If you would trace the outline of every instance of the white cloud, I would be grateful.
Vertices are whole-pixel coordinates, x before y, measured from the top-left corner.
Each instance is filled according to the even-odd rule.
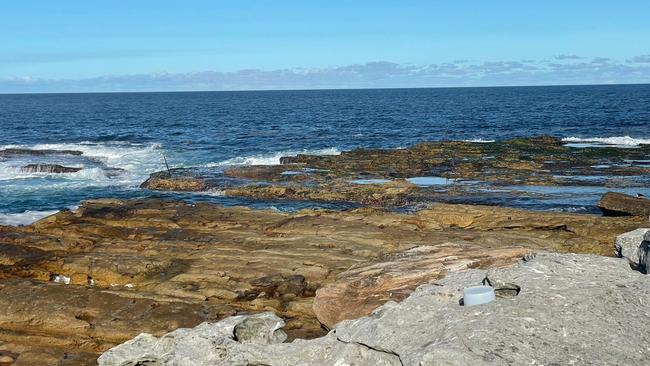
[[[626,61],[633,63],[650,63],[650,54],[646,54],[644,55],[640,55]]]
[[[650,83],[650,55],[641,55],[622,63],[608,58],[598,57],[588,60],[571,55],[555,56],[555,61],[536,61],[530,60],[473,62],[464,60],[424,65],[401,64],[381,61],[327,68],[296,68],[273,70],[250,69],[233,72],[205,71],[186,73],[169,73],[116,75],[74,80],[53,80],[18,77],[0,79],[0,92],[73,92],[96,91],[152,91],[197,90],[298,89],[407,87],[520,85],[578,84]]]

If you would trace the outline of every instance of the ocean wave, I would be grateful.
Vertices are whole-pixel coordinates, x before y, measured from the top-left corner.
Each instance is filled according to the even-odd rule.
[[[628,136],[597,137],[588,137],[584,138],[572,136],[561,139],[563,142],[570,143],[583,143],[599,145],[619,146],[630,147],[637,147],[641,145],[646,145],[650,144],[650,139],[640,138],[635,138]]]
[[[131,143],[123,141],[99,142],[84,141],[76,143],[56,143],[25,145],[10,145],[0,146],[0,150],[13,148],[18,149],[43,150],[71,150],[83,152],[78,156],[49,155],[29,156],[29,155],[6,159],[0,163],[0,180],[33,178],[52,177],[73,180],[93,181],[98,184],[137,185],[151,173],[163,169],[164,165],[161,153],[161,145],[157,143]],[[54,164],[82,168],[79,172],[69,173],[30,173],[21,171],[22,167],[31,163]]]
[[[0,164],[0,181],[7,180],[41,178],[54,178],[72,180],[101,181],[109,180],[109,177],[104,169],[98,168],[82,168],[79,172],[62,173],[40,172],[27,172],[23,171],[21,166],[6,166],[6,164]]]
[[[488,143],[495,142],[495,140],[491,140],[479,138],[474,138],[476,139],[471,139],[463,140],[464,142],[479,143]]]
[[[294,150],[275,152],[268,154],[261,154],[241,157],[237,157],[214,163],[205,164],[204,167],[215,167],[237,165],[279,165],[281,157],[292,156],[296,156],[300,154],[315,155],[340,155],[341,151],[335,148],[325,148],[327,149],[305,150]]]
[[[0,225],[11,226],[28,225],[45,217],[49,216],[58,212],[58,210],[38,211],[31,211],[30,210],[20,213],[4,213],[0,214]]]

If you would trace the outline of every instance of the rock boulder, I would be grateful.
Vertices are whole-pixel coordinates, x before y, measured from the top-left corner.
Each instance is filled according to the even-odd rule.
[[[606,216],[640,216],[646,219],[650,218],[650,200],[642,197],[636,197],[616,192],[606,192],[598,203],[598,206]]]
[[[643,273],[646,273],[650,272],[650,229],[641,228],[618,236],[616,240],[616,248],[615,252],[618,257],[625,258],[629,261],[631,267]]]

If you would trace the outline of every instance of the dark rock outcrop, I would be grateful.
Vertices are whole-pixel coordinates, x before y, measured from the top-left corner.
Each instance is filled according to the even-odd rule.
[[[8,149],[0,150],[0,156],[6,157],[11,156],[32,156],[55,155],[82,155],[84,152],[73,150],[39,150],[29,149],[12,148]]]
[[[602,210],[604,215],[609,216],[639,216],[648,219],[650,216],[650,199],[642,197],[636,197],[616,192],[606,192],[598,203],[598,207]]]
[[[345,201],[368,205],[388,207],[416,207],[443,200],[456,202],[471,198],[475,202],[487,202],[481,198],[491,197],[493,188],[510,190],[513,199],[535,193],[515,188],[522,185],[545,186],[605,186],[628,187],[650,185],[650,168],[629,162],[650,155],[650,144],[633,149],[599,148],[595,147],[575,148],[564,146],[561,140],[553,137],[542,136],[487,143],[456,141],[426,142],[402,149],[358,149],[344,152],[339,155],[300,155],[281,158],[281,164],[269,166],[240,166],[212,168],[213,176],[206,174],[206,169],[185,170],[171,176],[165,172],[154,173],[143,186],[153,189],[188,190],[208,190],[214,188],[213,175],[240,180],[237,185],[222,184],[217,187],[227,195],[263,199],[309,200],[324,201]],[[425,178],[423,185],[408,178]]]
[[[82,170],[82,168],[72,167],[68,167],[56,164],[30,164],[21,168],[21,172],[32,173],[57,173],[55,174],[64,173],[74,173]]]

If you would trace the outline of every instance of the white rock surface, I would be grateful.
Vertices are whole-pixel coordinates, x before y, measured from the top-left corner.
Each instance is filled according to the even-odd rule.
[[[266,344],[267,338],[260,342],[244,343],[236,341],[234,328],[250,317],[243,316],[228,318],[214,324],[202,324],[193,329],[180,329],[158,339],[149,335],[142,335],[105,353],[99,360],[100,366],[171,365],[270,365],[337,365],[414,365],[637,365],[646,364],[650,358],[650,277],[631,269],[627,262],[621,259],[589,255],[542,253],[521,262],[509,269],[487,271],[473,270],[454,273],[435,283],[421,286],[408,298],[401,303],[389,302],[377,309],[371,316],[339,323],[327,336],[313,340]],[[491,284],[501,297],[488,304],[466,307],[459,305],[463,287],[482,283]],[[251,316],[277,320],[256,322],[256,327],[263,335],[273,331],[281,320],[268,313]]]
[[[647,253],[644,253],[641,247],[645,237],[650,233],[650,228],[641,228],[619,235],[615,241],[615,255],[622,258],[627,258],[633,268],[638,268],[641,263],[641,257],[647,258]],[[646,239],[647,241],[650,237]]]

